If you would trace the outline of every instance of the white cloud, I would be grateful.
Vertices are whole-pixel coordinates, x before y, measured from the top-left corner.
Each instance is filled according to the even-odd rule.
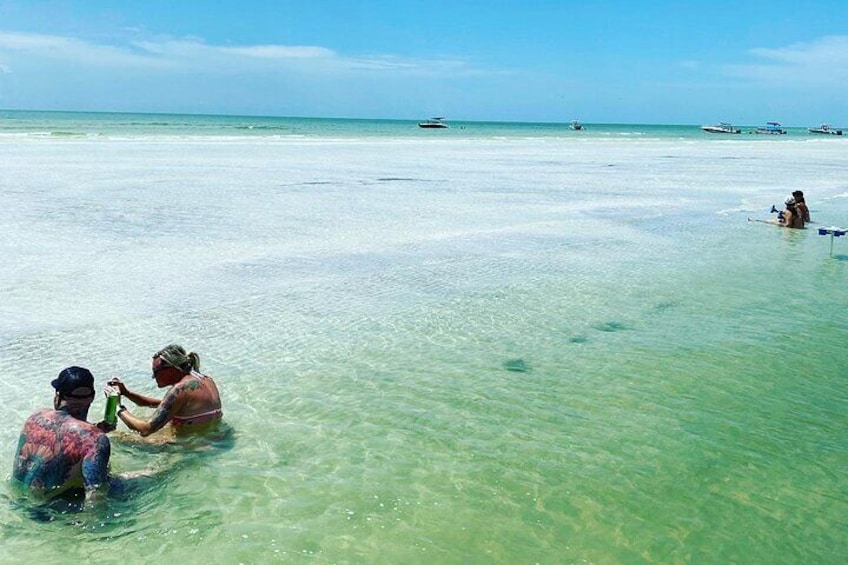
[[[848,36],[826,36],[813,41],[794,43],[783,47],[767,48],[762,47],[751,49],[750,54],[767,62],[763,64],[749,64],[729,65],[724,70],[732,76],[754,81],[783,84],[787,86],[794,85],[811,85],[833,86],[836,80],[842,83],[848,80]]]
[[[808,65],[812,64],[819,65],[823,64],[840,66],[844,68],[848,65],[848,36],[826,36],[812,42],[797,43],[781,48],[756,48],[751,50],[752,54],[784,64],[791,65]]]
[[[272,72],[286,69],[319,74],[323,72],[396,72],[420,74],[470,71],[466,63],[459,60],[434,60],[403,58],[391,55],[379,55],[372,57],[348,57],[340,55],[331,49],[322,46],[266,44],[237,46],[227,45],[211,45],[198,38],[174,39],[170,38],[135,41],[122,45],[107,45],[61,36],[8,32],[0,32],[0,54],[14,55],[15,64],[25,64],[33,58],[61,61],[92,67],[115,67],[123,70],[136,68],[186,70],[193,72]]]
[[[58,36],[35,34],[0,32],[0,53],[5,52],[11,54],[55,60],[66,60],[78,64],[84,64],[101,67],[161,67],[168,62],[143,54],[139,54],[125,48],[94,44],[73,38]]]
[[[211,44],[198,37],[139,36],[133,32],[126,41],[104,43],[63,36],[5,32],[0,30],[0,76],[5,86],[0,91],[0,107],[23,108],[267,114],[284,115],[410,116],[451,96],[472,77],[503,81],[503,72],[478,68],[461,58],[439,57],[417,59],[390,53],[369,53],[343,54],[321,45],[253,44],[249,45]],[[423,113],[433,115],[447,113],[437,107]],[[477,110],[480,96],[475,95],[472,106]],[[465,98],[472,98],[467,89],[461,89]],[[13,76],[15,89],[8,87]]]
[[[440,59],[435,59],[423,61],[389,56],[380,56],[368,58],[351,58],[346,60],[346,66],[351,69],[386,71],[398,71],[428,73],[436,72],[441,73],[450,72],[472,72],[467,63],[458,60]]]
[[[335,57],[335,53],[331,50],[326,48],[313,46],[294,46],[272,45],[254,45],[256,46],[234,47],[218,47],[217,50],[224,53],[229,53],[251,57],[265,59],[285,59],[324,58]]]

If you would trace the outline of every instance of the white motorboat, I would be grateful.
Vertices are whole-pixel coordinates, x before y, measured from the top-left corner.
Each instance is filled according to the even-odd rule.
[[[843,133],[841,129],[835,129],[828,124],[821,124],[818,128],[808,128],[808,133],[831,135],[837,135],[841,136]]]
[[[741,134],[741,129],[735,127],[728,123],[724,122],[721,122],[715,125],[707,125],[699,127],[704,131],[710,133],[735,134]]]
[[[428,129],[444,129],[450,126],[444,122],[445,118],[443,117],[435,117],[428,120],[423,121],[418,123],[418,127]]]

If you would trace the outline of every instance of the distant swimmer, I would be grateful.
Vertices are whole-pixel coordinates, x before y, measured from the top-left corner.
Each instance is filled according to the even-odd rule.
[[[145,420],[131,413],[122,404],[118,410],[118,417],[131,429],[143,436],[147,436],[161,429],[170,422],[176,434],[211,429],[222,419],[222,408],[219,391],[212,378],[199,372],[199,356],[193,352],[188,352],[180,345],[172,344],[159,351],[153,356],[152,367],[153,376],[159,388],[172,387],[161,400],[134,392],[128,389],[121,379],[116,377],[109,381],[109,385],[117,387],[122,395],[138,406],[156,408],[150,420]]]
[[[93,374],[85,368],[72,366],[61,371],[51,384],[55,390],[53,409],[43,409],[35,412],[26,421],[20,436],[13,467],[13,479],[49,498],[74,490],[79,491],[84,489],[86,506],[92,504],[108,492],[109,486],[108,468],[111,452],[110,440],[104,432],[115,428],[103,422],[93,426],[85,420],[95,395]]]
[[[792,195],[795,201],[798,212],[802,219],[805,224],[811,222],[809,210],[805,202],[803,191],[797,190],[793,191]]]
[[[783,217],[780,224],[784,227],[798,229],[804,228],[804,219],[796,204],[795,198],[790,196],[786,198],[785,203],[786,208],[783,212]]]
[[[795,229],[803,229],[805,226],[805,221],[803,215],[806,208],[805,204],[802,209],[798,205],[794,197],[791,196],[786,198],[784,202],[785,206],[785,210],[779,210],[773,205],[771,209],[771,213],[776,213],[778,218],[770,220],[764,220],[748,218],[748,222],[757,222]],[[803,199],[803,193],[801,195]]]

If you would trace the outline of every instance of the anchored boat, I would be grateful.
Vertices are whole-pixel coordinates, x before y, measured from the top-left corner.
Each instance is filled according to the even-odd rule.
[[[738,134],[741,134],[741,129],[735,127],[728,123],[724,122],[721,122],[715,125],[710,125],[700,126],[702,130],[709,133]]]
[[[435,117],[418,123],[419,128],[434,129],[442,129],[450,127],[444,122],[445,118],[443,117]]]
[[[756,128],[755,133],[760,134],[785,134],[788,132],[782,128],[780,122],[769,121],[771,122],[767,122],[765,127],[760,127]]]
[[[818,134],[833,135],[837,135],[841,136],[843,133],[841,129],[835,129],[828,124],[822,124],[816,128],[808,128],[808,133]]]

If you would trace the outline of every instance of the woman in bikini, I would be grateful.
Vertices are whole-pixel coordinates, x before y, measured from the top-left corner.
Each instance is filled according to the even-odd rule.
[[[802,216],[799,212],[796,206],[796,201],[792,196],[786,198],[785,202],[786,208],[783,213],[783,218],[779,223],[784,227],[798,229],[804,229],[804,220]]]
[[[129,428],[137,432],[143,437],[162,429],[169,421],[177,434],[212,429],[221,419],[222,415],[220,395],[216,385],[211,377],[199,373],[199,356],[193,352],[188,352],[181,346],[172,344],[153,355],[152,367],[153,375],[159,388],[172,387],[161,400],[131,391],[119,378],[114,378],[109,381],[109,385],[117,387],[121,395],[139,406],[157,408],[149,420],[145,420],[129,412],[122,403],[118,410],[118,416]]]

